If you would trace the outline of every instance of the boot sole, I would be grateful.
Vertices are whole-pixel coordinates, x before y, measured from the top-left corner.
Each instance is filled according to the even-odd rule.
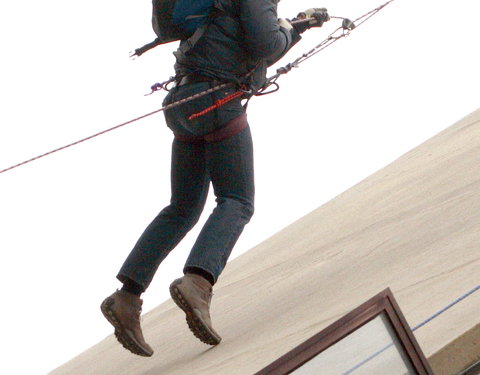
[[[200,312],[196,309],[192,308],[188,303],[181,292],[173,283],[170,287],[170,293],[173,300],[176,304],[179,307],[185,312],[186,316],[186,321],[190,330],[194,335],[197,338],[204,343],[213,346],[217,345],[221,342],[221,338],[214,334],[202,320],[200,317],[201,316]]]
[[[118,341],[124,348],[128,350],[134,354],[145,357],[150,357],[153,353],[146,352],[125,330],[121,324],[113,311],[111,307],[114,303],[113,298],[107,298],[101,305],[101,310],[104,316],[107,320],[115,329],[114,334]]]

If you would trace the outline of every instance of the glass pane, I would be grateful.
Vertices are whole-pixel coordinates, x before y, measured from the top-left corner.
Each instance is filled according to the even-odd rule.
[[[296,370],[290,373],[296,375],[386,375],[416,375],[417,373],[413,368],[406,354],[400,344],[385,314],[381,314],[340,341],[325,350]]]

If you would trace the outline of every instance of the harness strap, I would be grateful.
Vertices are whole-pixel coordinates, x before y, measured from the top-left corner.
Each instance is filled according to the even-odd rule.
[[[177,51],[173,53],[177,58],[183,57],[198,41],[204,34],[212,20],[216,17],[227,14],[223,10],[213,7],[209,14],[208,14],[206,22],[201,27],[197,28],[193,34],[181,44]],[[158,46],[159,45],[173,41],[175,39],[171,38],[166,40],[162,37],[157,37],[153,42],[148,43],[141,47],[134,50],[130,57],[140,56],[144,53]]]
[[[214,18],[225,14],[225,12],[217,8],[213,7],[210,12],[205,23],[203,25],[196,29],[194,33],[186,40],[181,43],[179,48],[173,53],[177,60],[181,60],[195,45],[205,33]]]
[[[203,136],[199,136],[180,134],[174,134],[175,138],[176,139],[182,142],[197,144],[205,143],[210,143],[219,142],[229,138],[238,134],[248,126],[247,115],[245,113],[226,123],[223,127],[208,134]]]
[[[161,38],[156,38],[155,40],[149,43],[148,43],[141,47],[134,50],[134,52],[129,56],[133,58],[135,56],[139,57],[140,56],[144,53],[158,46],[159,45],[165,43],[163,42],[162,42]]]

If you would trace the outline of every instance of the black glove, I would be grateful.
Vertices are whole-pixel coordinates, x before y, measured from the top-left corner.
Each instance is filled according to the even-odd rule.
[[[330,20],[330,16],[329,16],[326,8],[310,8],[305,11],[298,14],[296,18],[292,21],[292,25],[296,30],[300,34],[309,29],[313,27],[319,27],[323,26],[323,23]]]

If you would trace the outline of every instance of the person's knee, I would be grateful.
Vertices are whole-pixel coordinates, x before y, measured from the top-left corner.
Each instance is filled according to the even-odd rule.
[[[217,200],[218,207],[221,207],[228,211],[233,212],[238,214],[248,223],[252,217],[254,213],[254,205],[253,201],[242,199],[227,197],[218,197]]]
[[[198,221],[200,217],[203,210],[203,205],[197,202],[185,201],[187,202],[173,202],[168,206],[161,211],[160,215],[167,216],[171,219],[185,222],[189,224],[189,226],[194,226]]]

